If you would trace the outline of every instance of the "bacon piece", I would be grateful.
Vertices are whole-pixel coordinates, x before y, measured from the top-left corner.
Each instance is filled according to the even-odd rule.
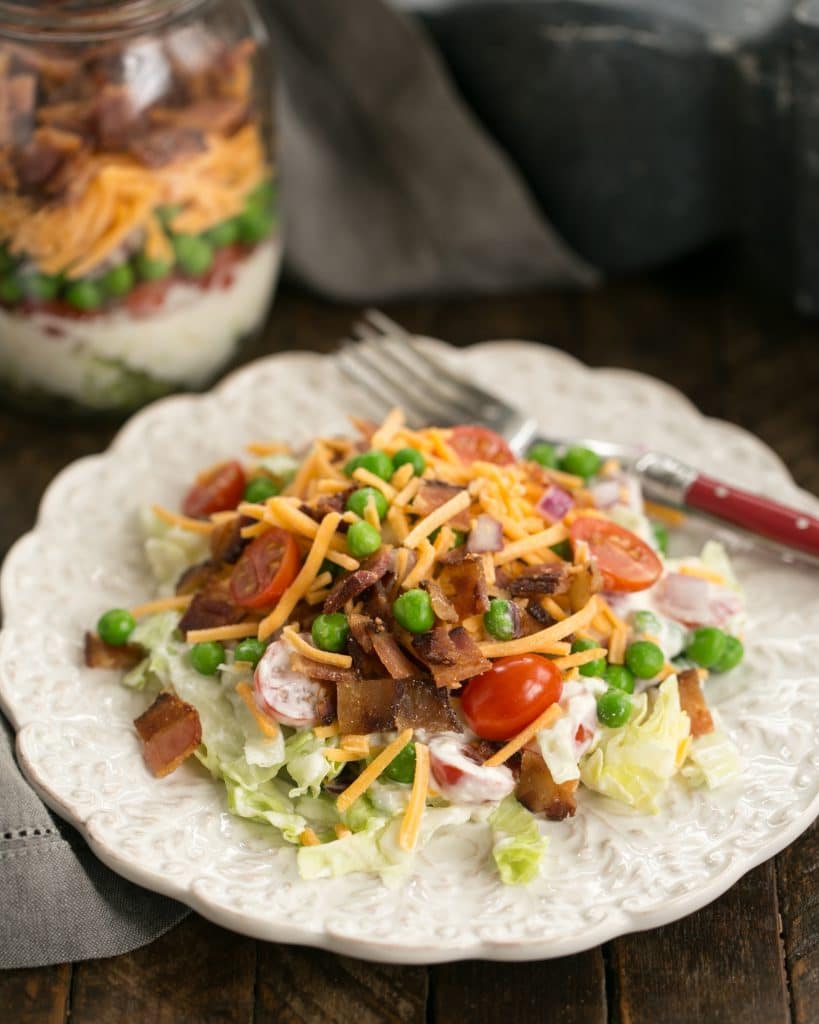
[[[704,696],[699,676],[696,669],[687,669],[678,673],[678,687],[681,708],[688,714],[691,724],[691,735],[695,737],[712,732],[715,728],[713,719]]]
[[[373,648],[371,634],[371,629],[374,625],[373,621],[367,616],[359,613],[353,613],[348,617],[348,621],[351,637],[355,640],[365,653],[372,653]]]
[[[126,85],[108,83],[99,92],[94,110],[95,132],[100,149],[115,151],[127,149],[136,135],[145,128],[136,106],[136,98]]]
[[[465,489],[464,488],[437,480],[426,480],[422,484],[410,507],[411,511],[423,517],[428,515]],[[471,522],[469,510],[465,509],[449,520],[448,525],[455,529],[469,531]]]
[[[132,140],[127,149],[144,165],[151,168],[159,168],[172,163],[182,157],[192,156],[205,151],[207,147],[202,133],[196,129],[181,127],[169,127],[155,130]]]
[[[539,753],[525,748],[522,753],[520,775],[516,791],[517,798],[530,810],[535,813],[545,812],[547,818],[551,820],[561,820],[574,815],[576,808],[574,795],[578,785],[578,780],[570,780],[559,784],[555,783],[547,765]]]
[[[65,158],[80,151],[83,144],[81,137],[73,133],[50,127],[44,127],[37,130],[29,143],[18,150],[14,156],[15,165],[20,184],[23,189],[31,190],[43,184],[45,180],[55,173]]]
[[[489,609],[489,600],[483,566],[478,556],[467,556],[458,563],[445,565],[438,577],[437,582],[453,605],[460,621],[474,614],[480,614]]]
[[[433,611],[437,618],[445,622],[454,623],[459,621],[459,616],[454,606],[446,596],[441,586],[436,580],[426,579],[420,585],[422,589],[426,590],[429,595]]]
[[[219,582],[206,590],[196,594],[180,620],[179,628],[183,633],[192,630],[213,628],[219,626],[236,624],[245,617],[246,610],[234,603],[227,582]]]
[[[85,664],[90,667],[101,668],[129,669],[134,667],[145,657],[147,652],[141,645],[134,643],[128,643],[121,645],[112,645],[105,642],[96,634],[87,631],[85,635],[84,650]]]
[[[417,674],[418,666],[408,658],[401,649],[396,638],[382,626],[371,628],[370,637],[373,650],[383,666],[391,677],[395,679],[407,678]]]
[[[143,744],[143,756],[148,767],[156,777],[163,777],[174,771],[200,744],[202,737],[201,723],[195,707],[182,701],[171,693],[162,692],[148,709],[133,722]]]
[[[209,542],[212,558],[217,561],[233,564],[237,561],[250,539],[241,537],[241,530],[254,522],[250,517],[238,516],[216,525],[211,533]]]
[[[338,719],[341,732],[359,734],[405,728],[422,729],[432,733],[462,731],[446,691],[439,689],[431,680],[415,677],[401,680],[388,678],[359,680],[355,682],[342,681],[337,687]]]
[[[570,577],[566,567],[543,564],[526,567],[517,575],[509,579],[502,577],[502,584],[512,596],[546,595],[561,594],[568,592],[570,584]]]
[[[378,582],[390,569],[392,562],[392,552],[387,548],[382,547],[379,551],[370,556],[361,563],[360,568],[351,573],[339,581],[327,597],[323,606],[323,613],[328,614],[339,610],[350,600],[355,598]]]
[[[327,682],[354,682],[358,680],[358,676],[353,668],[346,669],[337,666],[313,660],[298,653],[292,653],[290,659],[291,668],[295,671],[300,672],[312,679]]]
[[[351,487],[344,491],[329,495],[321,495],[311,504],[303,503],[299,510],[320,524],[325,516],[332,512],[344,513],[347,499],[356,488]],[[346,527],[347,523],[338,525]]]
[[[530,599],[526,605],[525,610],[535,621],[539,628],[547,627],[555,622],[554,618],[543,607],[537,599]]]
[[[426,633],[416,635],[412,637],[411,644],[413,651],[429,669],[437,686],[450,689],[458,686],[464,681],[489,669],[492,665],[480,652],[477,646],[463,627],[456,627],[448,632],[445,627],[441,625]]]
[[[149,116],[152,122],[172,131],[194,132],[199,135],[206,132],[216,132],[220,134],[231,134],[246,120],[248,113],[247,104],[240,100],[211,98],[181,107],[159,107],[152,109]]]
[[[193,594],[210,586],[218,580],[222,573],[222,569],[218,562],[211,558],[186,568],[177,581],[174,592],[179,595]]]
[[[0,145],[20,144],[26,140],[32,129],[32,117],[36,96],[36,76],[27,74],[21,74],[8,77],[0,76]]]

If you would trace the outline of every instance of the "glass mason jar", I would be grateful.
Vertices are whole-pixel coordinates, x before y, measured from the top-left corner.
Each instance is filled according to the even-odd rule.
[[[172,390],[204,387],[234,358],[241,343],[263,325],[280,263],[273,142],[273,97],[269,40],[252,3],[233,0],[127,0],[114,4],[92,0],[0,0],[0,388],[25,403],[58,411],[127,410]]]

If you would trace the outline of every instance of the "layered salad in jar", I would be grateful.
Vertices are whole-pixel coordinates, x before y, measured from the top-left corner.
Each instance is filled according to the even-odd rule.
[[[63,54],[56,49],[0,41],[0,375],[22,396],[80,408],[125,410],[171,390],[205,386],[234,355],[241,341],[263,324],[280,258],[274,170],[267,151],[266,98],[257,94],[254,72],[257,45],[250,37],[230,44],[199,24],[123,41],[105,41]]]

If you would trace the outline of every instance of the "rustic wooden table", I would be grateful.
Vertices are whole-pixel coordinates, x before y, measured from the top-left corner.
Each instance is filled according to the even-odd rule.
[[[229,933],[194,915],[148,947],[114,959],[0,973],[0,1017],[11,1024],[70,1021],[74,1024],[256,1022],[380,1024],[389,1021],[484,1022],[495,1021],[648,1024],[815,1024],[819,1019],[819,893],[815,873],[819,857],[819,829],[816,825],[780,855],[749,873],[718,901],[674,925],[618,939],[574,957],[528,964],[459,963],[430,968],[373,965],[315,950],[261,943]],[[781,306],[763,306],[733,285],[717,253],[695,265],[648,279],[612,285],[590,295],[552,295],[398,303],[386,310],[411,329],[462,344],[489,338],[533,338],[564,348],[589,364],[625,366],[656,375],[681,389],[707,414],[735,421],[758,434],[781,455],[801,485],[819,494],[819,324],[800,320]],[[0,555],[32,523],[42,490],[62,464],[106,446],[115,428],[109,425],[54,425],[0,412]],[[267,333],[251,355],[284,348],[328,351],[348,327],[359,308],[333,305],[286,289],[278,300]]]

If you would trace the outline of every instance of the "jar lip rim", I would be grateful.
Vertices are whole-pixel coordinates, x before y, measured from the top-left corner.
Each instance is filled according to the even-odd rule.
[[[0,41],[3,37],[26,42],[62,42],[99,41],[140,31],[182,17],[207,4],[213,0],[121,0],[116,4],[96,4],[92,2],[69,6],[59,3],[45,4],[24,0],[0,0]]]

